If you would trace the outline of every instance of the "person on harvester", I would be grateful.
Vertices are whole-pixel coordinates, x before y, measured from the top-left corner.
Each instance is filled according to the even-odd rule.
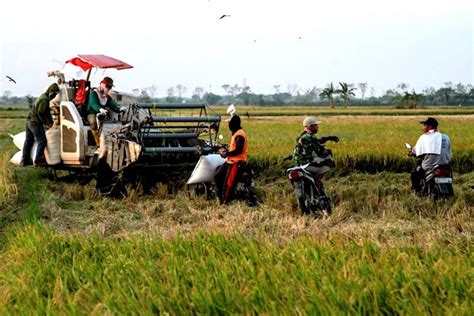
[[[127,111],[125,107],[120,107],[112,98],[109,93],[113,86],[113,82],[112,78],[108,77],[104,77],[99,86],[91,91],[88,98],[87,109],[87,119],[90,125],[90,128],[95,141],[98,148],[100,144],[97,121],[96,120],[96,115],[100,113],[107,118],[109,110],[118,113]]]
[[[220,166],[216,173],[215,178],[218,196],[222,204],[227,204],[232,200],[240,170],[247,160],[248,148],[248,139],[244,131],[241,126],[241,118],[237,115],[233,115],[230,120],[228,125],[232,135],[230,145],[228,149],[222,148],[220,152],[221,157],[226,158],[226,162]]]

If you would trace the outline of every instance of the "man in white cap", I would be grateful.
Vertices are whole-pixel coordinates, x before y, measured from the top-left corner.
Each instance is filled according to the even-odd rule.
[[[339,142],[339,138],[336,136],[331,136],[323,137],[318,139],[316,135],[318,131],[320,122],[313,117],[306,117],[303,122],[304,130],[297,139],[297,142],[294,149],[293,158],[294,163],[299,166],[310,163],[310,165],[305,169],[309,171],[317,178],[327,172],[330,168],[334,166],[334,161],[327,162],[327,160],[322,159],[330,153],[324,148],[323,144],[329,141]],[[321,160],[321,163],[316,161]]]

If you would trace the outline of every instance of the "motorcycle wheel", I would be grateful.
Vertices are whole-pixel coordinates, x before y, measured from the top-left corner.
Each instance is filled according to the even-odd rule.
[[[332,206],[331,201],[329,197],[324,197],[320,199],[319,208],[321,212],[328,214],[326,215],[331,215],[332,213]]]
[[[311,189],[309,184],[303,182],[302,185],[302,191],[303,191],[300,197],[299,198],[297,193],[297,199],[298,205],[303,215],[309,215],[313,213],[311,208],[309,204],[309,201],[311,201]]]

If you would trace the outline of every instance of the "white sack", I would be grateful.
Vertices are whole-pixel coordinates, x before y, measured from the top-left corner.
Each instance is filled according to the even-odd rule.
[[[18,152],[14,154],[12,158],[10,160],[11,163],[17,166],[19,166],[21,162],[22,158],[22,151],[18,151]]]
[[[208,182],[214,182],[214,177],[216,173],[217,168],[223,164],[227,160],[223,158],[218,154],[212,154],[210,155],[201,156],[194,169],[190,177],[187,182],[187,184],[192,184]]]
[[[60,151],[60,133],[59,129],[50,128],[45,133],[47,142],[47,146],[45,150],[45,159],[49,165],[53,165],[57,164],[61,162]],[[15,154],[10,161],[15,164],[12,160],[22,151],[24,143],[26,139],[26,132],[24,131],[14,135],[10,135],[13,139],[15,145],[20,151]],[[34,161],[36,156],[37,147],[38,145],[36,141],[35,141],[32,147],[31,154],[31,160]],[[20,162],[21,160],[21,153],[20,155]]]

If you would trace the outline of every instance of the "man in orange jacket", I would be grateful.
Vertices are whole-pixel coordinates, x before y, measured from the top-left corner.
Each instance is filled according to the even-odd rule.
[[[220,150],[221,157],[228,159],[222,166],[220,166],[216,173],[215,178],[217,189],[220,201],[224,204],[228,204],[231,200],[235,190],[239,170],[243,164],[245,164],[247,160],[248,146],[248,139],[244,131],[241,126],[241,118],[237,115],[233,115],[229,122],[229,128],[232,132],[232,136],[229,148]]]

